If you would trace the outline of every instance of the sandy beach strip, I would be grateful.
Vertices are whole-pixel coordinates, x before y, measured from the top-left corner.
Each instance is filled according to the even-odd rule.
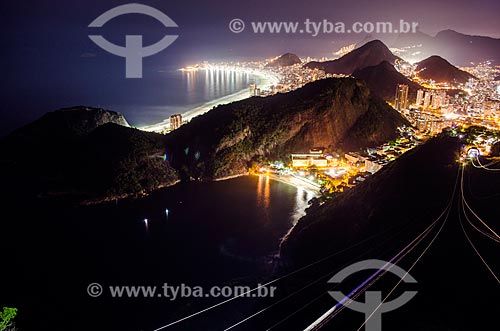
[[[293,176],[287,175],[283,175],[269,174],[270,179],[286,184],[293,186],[297,188],[301,188],[310,192],[315,196],[319,195],[321,191],[321,186],[317,184],[313,184],[306,181]]]
[[[209,101],[202,105],[186,111],[182,115],[183,120],[189,121],[193,118],[201,115],[220,105],[226,104],[245,99],[250,97],[249,88],[244,89],[234,93],[211,101]],[[279,77],[274,74],[262,71],[255,70],[250,73],[254,77],[259,88],[265,90],[270,89],[270,86],[277,85],[279,81]],[[169,128],[170,124],[170,118],[166,118],[161,122],[137,128],[141,130],[153,132],[161,132],[164,130]]]

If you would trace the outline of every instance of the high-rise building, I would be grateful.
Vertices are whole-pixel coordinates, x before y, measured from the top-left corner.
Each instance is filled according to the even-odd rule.
[[[432,108],[437,109],[441,107],[441,96],[438,94],[434,94],[432,97]]]
[[[416,105],[418,106],[422,105],[423,100],[424,96],[424,90],[421,90],[421,89],[417,91],[416,101]]]
[[[253,84],[249,84],[250,94],[250,96],[255,96],[257,91],[257,85],[252,83]]]
[[[183,123],[181,114],[175,114],[170,116],[170,130],[172,131],[178,129]]]
[[[395,101],[394,105],[396,110],[402,110],[407,109],[408,103],[408,85],[406,84],[398,84],[396,91]]]
[[[445,90],[441,90],[439,93],[441,97],[441,103],[440,107],[445,106],[449,104],[447,94]]]
[[[424,109],[429,107],[429,106],[431,102],[431,93],[428,91],[426,91],[424,95],[424,100],[423,107]]]
[[[434,91],[432,97],[432,108],[436,109],[440,108],[446,104],[446,92],[444,91]]]

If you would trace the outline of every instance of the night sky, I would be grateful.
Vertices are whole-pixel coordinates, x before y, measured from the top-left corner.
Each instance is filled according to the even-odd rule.
[[[176,42],[160,53],[144,59],[144,79],[123,79],[124,59],[108,54],[93,43],[87,36],[92,31],[87,25],[103,12],[128,1],[8,1],[2,5],[1,19],[2,31],[2,51],[0,55],[3,71],[7,75],[1,90],[0,136],[34,119],[50,110],[82,104],[114,109],[118,105],[161,104],[168,101],[162,99],[162,90],[170,87],[158,72],[169,68],[179,67],[203,60],[256,59],[277,55],[289,51],[302,56],[310,55],[315,56],[329,55],[347,43],[361,40],[365,35],[322,35],[315,37],[304,35],[256,35],[248,31],[238,34],[228,31],[228,24],[231,19],[240,18],[246,21],[296,21],[328,19],[333,22],[340,21],[350,24],[356,21],[388,21],[397,22],[401,19],[419,22],[421,31],[433,35],[442,29],[453,29],[459,32],[500,38],[500,0],[414,1],[379,0],[275,1],[267,0],[227,1],[217,0],[139,1],[162,11],[175,21],[179,27],[167,29],[154,19],[143,15],[127,15],[113,19],[98,32],[115,44],[124,45],[124,34],[141,34],[146,45],[154,43],[167,33],[180,35]]]

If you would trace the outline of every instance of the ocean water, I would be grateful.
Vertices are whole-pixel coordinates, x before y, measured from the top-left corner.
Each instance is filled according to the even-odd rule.
[[[173,286],[185,284],[209,289],[211,285],[244,284],[254,285],[271,274],[275,255],[281,239],[303,213],[314,193],[273,180],[266,176],[246,176],[224,181],[201,183],[181,183],[158,191],[146,198],[133,201],[128,200],[95,206],[79,207],[36,199],[32,201],[16,201],[7,204],[12,215],[16,214],[16,222],[7,222],[3,228],[5,235],[0,246],[9,251],[9,271],[4,282],[10,285],[0,291],[0,298],[23,312],[18,321],[19,328],[29,330],[117,330],[124,331],[151,330],[211,302],[201,299],[180,299],[173,301],[166,298],[113,298],[108,292],[97,299],[88,296],[86,289],[90,283],[100,283],[104,287],[116,285],[158,286],[167,283]],[[224,318],[214,320],[209,316],[205,321],[220,330],[225,323]],[[189,324],[182,324],[175,330],[190,330]],[[243,304],[252,304],[247,300]]]
[[[160,122],[168,117],[172,114],[181,113],[204,106],[217,100],[224,104],[224,98],[248,89],[248,84],[258,82],[259,79],[255,75],[242,71],[207,69],[192,71],[181,71],[176,68],[171,68],[157,73],[158,77],[155,79],[160,81],[157,86],[164,86],[160,92],[156,86],[156,94],[161,93],[156,100],[160,99],[160,104],[156,104],[148,105],[146,102],[139,106],[130,105],[118,105],[114,107],[123,113],[131,125],[140,127]]]
[[[240,93],[239,99],[250,95],[244,94],[250,83],[259,82],[259,76],[242,71],[218,70],[203,70],[184,72],[178,69],[186,64],[173,64],[157,66],[145,66],[142,79],[128,79],[124,77],[124,66],[119,60],[99,71],[94,62],[89,60],[71,75],[75,79],[60,78],[61,72],[46,74],[51,77],[50,84],[41,84],[35,87],[20,89],[7,95],[5,99],[5,110],[0,113],[0,136],[5,134],[42,116],[48,111],[80,105],[101,108],[121,112],[132,126],[141,127],[158,123],[176,113],[181,113],[202,107],[211,109],[215,104],[231,102],[230,96]]]

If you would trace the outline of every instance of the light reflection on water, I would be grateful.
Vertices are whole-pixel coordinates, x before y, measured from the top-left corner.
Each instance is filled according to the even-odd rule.
[[[187,94],[187,104],[196,104],[203,100],[206,101],[213,100],[246,88],[253,80],[249,73],[241,71],[227,70],[211,68],[209,69],[202,69],[195,71],[188,71],[182,72],[182,78],[186,88]],[[199,99],[201,95],[202,100]]]
[[[257,205],[262,209],[263,213],[264,221],[268,222],[270,218],[269,216],[270,198],[270,180],[269,176],[265,175],[259,175],[257,190]]]
[[[294,210],[291,215],[292,223],[293,224],[295,225],[300,218],[306,215],[305,211],[308,207],[308,203],[315,195],[316,194],[311,191],[307,190],[301,187],[297,187],[297,191],[296,195],[295,206]]]
[[[290,214],[291,226],[285,235],[281,238],[280,242],[280,246],[283,241],[288,237],[299,220],[301,218],[306,215],[306,210],[309,206],[309,201],[317,195],[315,192],[302,188],[304,187],[297,186],[296,189],[297,189],[295,199],[295,205],[293,210]]]
[[[292,225],[295,225],[300,218],[306,215],[305,210],[309,207],[308,202],[317,194],[312,191],[306,189],[300,186],[295,186],[296,190],[295,199],[295,204],[293,209],[290,214],[290,218]],[[269,221],[270,195],[270,176],[266,175],[259,175],[258,183],[257,188],[257,204],[262,210],[265,221]]]

